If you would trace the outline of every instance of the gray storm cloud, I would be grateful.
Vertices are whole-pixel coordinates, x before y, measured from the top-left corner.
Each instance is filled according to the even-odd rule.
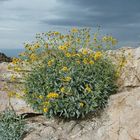
[[[49,1],[45,0],[26,0],[22,1],[16,0],[0,0],[0,48],[17,48],[22,47],[24,42],[33,40],[36,33],[49,31],[50,30],[57,30],[63,32],[74,26],[79,27],[89,27],[93,28],[99,25],[102,27],[103,33],[111,34],[117,38],[120,42],[120,46],[124,45],[126,46],[131,45],[136,46],[140,41],[140,30],[139,32],[140,24],[140,0],[86,0],[88,1],[82,0],[72,0],[68,1],[64,0],[53,0]]]

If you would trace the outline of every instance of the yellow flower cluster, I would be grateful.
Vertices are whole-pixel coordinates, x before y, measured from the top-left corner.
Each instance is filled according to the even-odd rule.
[[[79,103],[80,107],[83,107],[84,105],[85,104],[81,102]]]
[[[72,78],[68,76],[64,78],[63,81],[69,82],[69,80],[70,82]]]
[[[48,112],[48,108],[46,107],[44,107],[43,110],[44,113]]]
[[[89,64],[93,65],[91,64],[94,64],[94,62],[95,61],[91,60],[90,59]]]
[[[10,91],[8,91],[8,96],[11,97],[15,96],[16,94],[16,92]]]
[[[65,57],[72,57],[72,54],[67,52],[65,55],[67,56]]]
[[[15,66],[14,69],[14,71],[19,72],[22,70],[19,66]]]
[[[53,98],[58,98],[59,96],[59,94],[54,92],[50,92],[47,96],[48,99]]]
[[[78,29],[77,28],[73,28],[71,31],[71,32],[76,33],[78,32]]]
[[[97,51],[95,54],[94,59],[96,60],[100,58],[101,58],[102,54],[100,51]]]
[[[43,112],[46,113],[48,112],[48,107],[50,104],[50,102],[46,101],[43,103]]]
[[[17,58],[13,58],[12,60],[12,64],[18,64],[21,60]]]
[[[54,64],[54,59],[48,61],[48,65],[49,67],[52,66],[53,62]]]
[[[35,61],[37,58],[37,56],[36,55],[32,53],[30,56],[31,61]]]
[[[82,49],[82,54],[87,55],[88,54],[88,50],[86,49]]]
[[[39,95],[39,99],[43,99],[43,96],[41,95]]]
[[[28,44],[25,45],[25,48],[30,51],[34,52],[36,49],[40,48],[40,44],[37,42],[33,44],[32,45]]]
[[[85,91],[90,92],[92,91],[88,84],[84,85],[86,86]]]
[[[83,62],[84,64],[88,64],[88,59],[86,58],[84,58]]]
[[[68,49],[67,46],[63,45],[65,46],[59,46],[58,49],[64,51],[66,51]]]
[[[63,87],[59,90],[63,93],[65,92],[65,88]]]
[[[111,36],[104,36],[102,39],[103,42],[111,42],[113,44],[111,45],[116,45],[117,44],[117,40]]]
[[[60,70],[65,72],[68,71],[68,68],[65,66]]]
[[[35,49],[40,48],[40,47],[39,43],[35,43],[34,46]]]
[[[48,106],[50,103],[47,101],[43,103],[44,106]]]
[[[83,63],[85,64],[89,64],[93,65],[94,63],[94,61],[93,60],[89,60],[86,58],[84,58]]]

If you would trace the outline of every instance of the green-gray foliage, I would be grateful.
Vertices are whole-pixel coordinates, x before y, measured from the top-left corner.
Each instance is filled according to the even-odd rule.
[[[5,110],[1,115],[0,113],[0,140],[21,140],[22,135],[23,135],[25,128],[25,123],[23,119],[23,117],[17,116],[15,112],[13,110],[7,109],[9,110]]]

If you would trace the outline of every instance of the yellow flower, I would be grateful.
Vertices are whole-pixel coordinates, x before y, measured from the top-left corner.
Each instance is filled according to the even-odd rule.
[[[34,50],[37,49],[32,46],[31,46],[27,48],[28,50],[34,52],[32,51],[36,51]]]
[[[61,70],[65,72],[69,70],[68,69],[65,65]]]
[[[8,66],[8,70],[12,69],[12,67],[9,63]]]
[[[49,67],[52,66],[52,65],[54,61],[54,59],[48,61],[48,65]]]
[[[73,56],[69,53],[64,54],[67,56],[65,57],[69,57]]]
[[[43,111],[44,113],[48,112],[48,108],[44,107],[46,108],[43,108]]]
[[[107,36],[104,36],[102,39],[103,42],[107,42],[108,39]]]
[[[34,49],[38,49],[40,46],[38,42],[34,44]]]
[[[78,52],[75,56],[81,57],[81,56]]]
[[[41,95],[38,96],[40,97],[38,98],[43,99],[43,96]]]
[[[80,107],[83,107],[84,105],[85,104],[81,102],[79,103]]]
[[[18,67],[14,67],[14,71],[17,71],[18,72],[22,70],[22,69]]]
[[[67,82],[69,82],[72,78],[68,76],[69,77],[65,77],[63,80]]]
[[[15,75],[12,75],[10,79],[12,80],[10,81],[15,81],[16,77]]]
[[[88,50],[86,49],[82,49],[82,54],[84,54],[84,55],[88,54]]]
[[[90,59],[89,64],[93,65],[91,64],[94,64],[94,62],[95,61],[91,60]]]
[[[25,88],[23,91],[24,95],[25,94],[28,92]]]
[[[114,75],[117,77],[121,76],[120,75],[120,70],[117,70],[116,74]]]
[[[61,33],[57,32],[54,32],[55,35],[59,35]]]
[[[69,47],[70,46],[70,42],[66,42],[64,45],[64,46]]]
[[[65,88],[63,86],[60,90],[62,93],[65,92]]]
[[[112,39],[112,45],[116,45],[118,42],[116,39]]]
[[[78,32],[78,29],[77,28],[73,28],[71,31],[71,32],[76,33]]]
[[[98,50],[95,54],[94,58],[95,60],[99,59],[102,55],[103,54],[99,51]]]
[[[47,98],[50,98],[48,99],[53,98],[58,98],[59,96],[59,94],[54,92],[50,92],[47,96]]]
[[[59,39],[60,37],[60,39],[64,39],[64,35],[60,35]]]
[[[16,93],[12,91],[9,91],[8,94],[9,97],[12,97],[16,95]]]
[[[67,47],[65,46],[59,46],[58,48],[59,50],[66,51],[67,49]]]
[[[88,84],[86,84],[86,86],[85,91],[90,92],[92,91]]]
[[[77,40],[76,40],[79,44],[81,42],[80,38],[77,38]]]
[[[44,106],[48,106],[50,104],[47,100],[45,103],[44,101]]]
[[[16,63],[20,62],[20,59],[16,58],[13,58],[12,61],[13,64],[18,64]]]
[[[31,54],[30,57],[31,60],[34,61],[38,58],[37,57],[35,54]]]
[[[126,65],[127,61],[125,60],[121,60],[119,63],[120,68],[121,67],[124,67]]]
[[[88,64],[88,59],[86,58],[84,58],[83,62],[84,64]]]
[[[16,98],[22,98],[22,96],[18,94],[16,94]]]

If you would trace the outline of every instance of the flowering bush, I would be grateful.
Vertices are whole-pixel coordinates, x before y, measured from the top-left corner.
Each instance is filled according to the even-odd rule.
[[[115,66],[107,56],[105,52],[105,48],[116,44],[117,40],[110,36],[105,36],[100,39],[99,40],[97,34],[95,34],[92,42],[90,34],[89,29],[78,29],[74,28],[68,35],[63,35],[58,32],[52,32],[44,33],[41,35],[37,35],[37,42],[32,44],[25,44],[25,52],[20,54],[20,59],[13,59],[13,63],[16,67],[14,69],[24,75],[24,97],[27,102],[37,111],[41,112],[50,117],[55,116],[61,116],[67,118],[76,118],[83,117],[90,112],[95,112],[105,106],[110,95],[116,92],[116,71]]]

